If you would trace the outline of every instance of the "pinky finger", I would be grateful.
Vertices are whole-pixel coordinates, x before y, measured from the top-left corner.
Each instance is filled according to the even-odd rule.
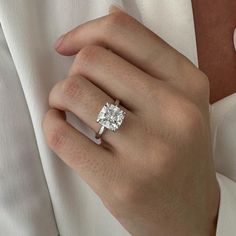
[[[47,143],[52,150],[69,166],[78,172],[81,177],[93,188],[93,190],[99,194],[99,190],[103,189],[108,187],[111,176],[107,176],[115,173],[114,169],[116,167],[115,163],[116,159],[112,155],[111,151],[109,151],[100,145],[98,145],[92,141],[73,127],[68,123],[66,122],[64,114],[60,110],[52,109],[47,112],[45,116],[42,124]]]

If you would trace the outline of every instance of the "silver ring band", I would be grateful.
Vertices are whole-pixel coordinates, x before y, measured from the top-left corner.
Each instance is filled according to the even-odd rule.
[[[100,139],[102,135],[106,128],[104,127],[106,126],[101,125],[99,130],[96,134],[95,138],[98,139]]]

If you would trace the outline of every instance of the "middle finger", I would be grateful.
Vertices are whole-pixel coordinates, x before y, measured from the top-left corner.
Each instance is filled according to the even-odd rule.
[[[125,60],[111,51],[99,46],[91,45],[84,48],[78,53],[76,58],[69,72],[69,76],[72,76],[76,74],[80,74],[90,80],[99,87],[112,97],[119,99],[126,107],[135,113],[135,111],[139,111],[142,107],[144,102],[144,98],[153,90],[155,82],[155,89],[162,86],[160,85],[165,82],[155,79],[154,78]]]

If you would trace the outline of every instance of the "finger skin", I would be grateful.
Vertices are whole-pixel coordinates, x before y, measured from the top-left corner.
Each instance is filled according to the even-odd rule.
[[[100,125],[96,122],[97,116],[102,107],[107,103],[112,103],[115,101],[101,90],[93,84],[87,79],[79,75],[75,75],[67,78],[63,80],[58,82],[52,89],[49,95],[49,105],[53,108],[69,111],[73,113],[79,117],[82,121],[96,132],[99,129]]]
[[[93,45],[84,47],[77,55],[73,63],[68,76],[72,76],[76,74],[79,74],[87,78],[99,87],[109,95],[114,98],[119,99],[125,107],[132,111],[136,111],[140,109],[143,104],[143,99],[153,88],[154,82],[156,85],[162,83],[162,81],[157,80],[152,77],[133,65],[128,62],[111,51],[99,46]]]
[[[87,79],[82,77],[83,76],[75,75],[68,78],[57,83],[53,88],[50,93],[49,98],[49,103],[51,107],[62,110],[69,111],[75,114],[81,120],[87,125],[95,131],[93,132],[98,132],[100,125],[96,121],[97,117],[103,106],[107,103],[114,103],[114,100]],[[114,133],[111,131],[107,130],[102,134],[102,139],[115,147],[119,143],[124,143],[128,141],[129,137],[128,133],[130,129],[126,126],[131,123],[134,123],[132,113],[125,108],[120,105],[119,107],[126,112],[126,116],[119,129]],[[126,129],[123,128],[126,127]]]
[[[107,188],[110,183],[110,171],[113,171],[115,174],[115,163],[116,159],[112,157],[112,153],[108,150],[90,140],[73,127],[68,123],[66,121],[62,112],[55,109],[50,109],[45,115],[43,120],[42,125],[46,140],[49,146],[65,163],[78,172],[81,177],[99,194],[99,191],[104,188]]]
[[[187,59],[154,33],[148,29],[132,17],[122,11],[118,11],[108,15],[85,23],[65,34],[63,40],[56,49],[61,54],[69,56],[75,54],[85,46],[93,44],[102,46],[110,49],[115,53],[119,55],[131,63],[140,68],[144,71],[153,76],[165,80],[170,80],[178,76],[179,66],[180,65],[187,61],[192,65]],[[178,79],[182,79],[182,74]]]

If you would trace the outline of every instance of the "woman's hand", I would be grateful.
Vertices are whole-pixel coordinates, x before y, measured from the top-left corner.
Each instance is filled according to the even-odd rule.
[[[186,58],[134,19],[121,11],[114,9],[111,14],[86,23],[66,34],[57,44],[56,50],[61,54],[69,56],[77,54],[73,64],[66,79],[57,83],[50,93],[49,102],[52,109],[47,112],[43,122],[43,127],[47,141],[51,149],[66,163],[78,172],[99,196],[104,204],[126,229],[134,236],[195,236],[214,235],[216,224],[219,199],[219,191],[212,159],[209,122],[209,86],[207,77]],[[100,110],[106,102],[112,103],[115,98],[120,99],[122,108],[126,113],[125,119],[119,130],[114,133],[108,130],[103,134],[101,146],[96,144],[66,122],[64,111],[69,111],[75,114],[97,133],[99,126],[95,121]]]

